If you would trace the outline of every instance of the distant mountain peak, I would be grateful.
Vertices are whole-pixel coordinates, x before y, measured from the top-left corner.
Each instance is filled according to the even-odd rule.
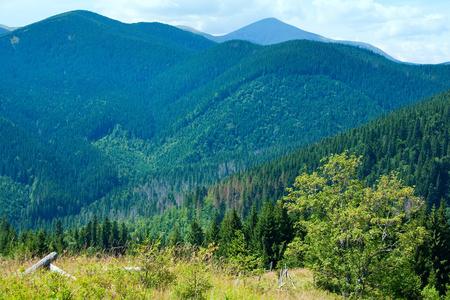
[[[389,55],[380,49],[367,43],[341,40],[335,40],[313,33],[300,29],[292,25],[283,22],[273,17],[269,17],[250,24],[230,33],[224,35],[216,36],[201,32],[192,28],[185,26],[176,26],[182,29],[201,35],[209,39],[219,43],[225,42],[231,40],[244,40],[261,45],[270,45],[284,42],[292,40],[307,40],[331,43],[335,43],[349,45],[372,51],[385,57],[393,61],[400,62]]]
[[[283,22],[275,18],[271,17],[272,18],[266,18],[248,25],[242,28],[228,34],[220,36],[215,36],[214,40],[218,42],[222,42],[234,39],[243,39],[258,44],[265,45],[269,45],[284,42],[289,40],[304,39],[316,41],[327,41],[327,39],[319,35],[302,30],[296,27]]]

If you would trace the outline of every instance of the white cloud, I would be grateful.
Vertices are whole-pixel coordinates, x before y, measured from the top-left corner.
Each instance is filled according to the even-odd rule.
[[[381,38],[386,37],[399,37],[403,39],[408,38],[412,36],[433,34],[438,35],[442,34],[444,32],[449,30],[448,25],[447,26],[449,20],[440,14],[433,14],[431,15],[418,16],[414,18],[410,18],[390,20],[384,23],[376,32],[377,37]]]
[[[448,40],[436,42],[431,39],[430,40],[400,41],[388,42],[383,45],[385,49],[384,50],[389,53],[394,57],[402,61],[408,62],[423,63],[441,63],[450,61],[450,43]]]

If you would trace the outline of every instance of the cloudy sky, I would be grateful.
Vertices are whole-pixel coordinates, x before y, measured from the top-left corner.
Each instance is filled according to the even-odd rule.
[[[446,0],[244,0],[77,0],[0,0],[0,23],[9,26],[23,26],[63,12],[78,9],[90,10],[114,19],[129,23],[141,21],[151,22],[157,21],[173,25],[186,25],[201,31],[216,35],[228,33],[263,18],[273,17],[304,30],[330,38],[366,42],[378,47],[392,56],[402,61],[418,63],[435,63],[450,62],[450,1]]]

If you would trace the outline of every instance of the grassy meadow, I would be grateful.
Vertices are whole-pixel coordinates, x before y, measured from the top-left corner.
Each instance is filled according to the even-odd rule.
[[[112,256],[90,257],[84,255],[74,256],[61,256],[53,264],[76,278],[76,280],[54,272],[43,270],[27,275],[20,275],[24,270],[36,263],[39,259],[9,259],[0,261],[0,299],[338,299],[338,296],[314,288],[312,275],[307,269],[296,269],[288,271],[296,287],[294,289],[289,280],[280,290],[279,285],[280,270],[270,272],[250,273],[245,276],[236,275],[238,270],[220,261],[211,259],[206,252],[193,253],[189,258],[176,258],[172,252],[165,251],[151,254],[151,251],[139,255],[127,256]],[[142,270],[126,270],[125,267],[138,267]]]

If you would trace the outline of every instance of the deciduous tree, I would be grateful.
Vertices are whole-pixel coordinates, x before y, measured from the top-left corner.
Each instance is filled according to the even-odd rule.
[[[322,160],[324,164],[318,171],[311,174],[304,173],[296,179],[293,187],[288,190],[289,194],[286,198],[288,209],[293,212],[307,213],[307,217],[297,220],[297,225],[304,227],[307,233],[304,240],[298,240],[289,247],[297,247],[304,252],[305,263],[313,272],[317,283],[340,292],[346,297],[354,295],[361,296],[370,293],[385,293],[393,296],[414,297],[414,292],[417,292],[420,281],[409,266],[413,251],[421,242],[425,232],[424,228],[417,225],[411,214],[419,209],[422,204],[421,200],[414,195],[414,189],[403,185],[394,172],[381,177],[373,187],[364,187],[364,182],[356,178],[355,173],[361,159],[345,152],[339,155],[333,155]]]

